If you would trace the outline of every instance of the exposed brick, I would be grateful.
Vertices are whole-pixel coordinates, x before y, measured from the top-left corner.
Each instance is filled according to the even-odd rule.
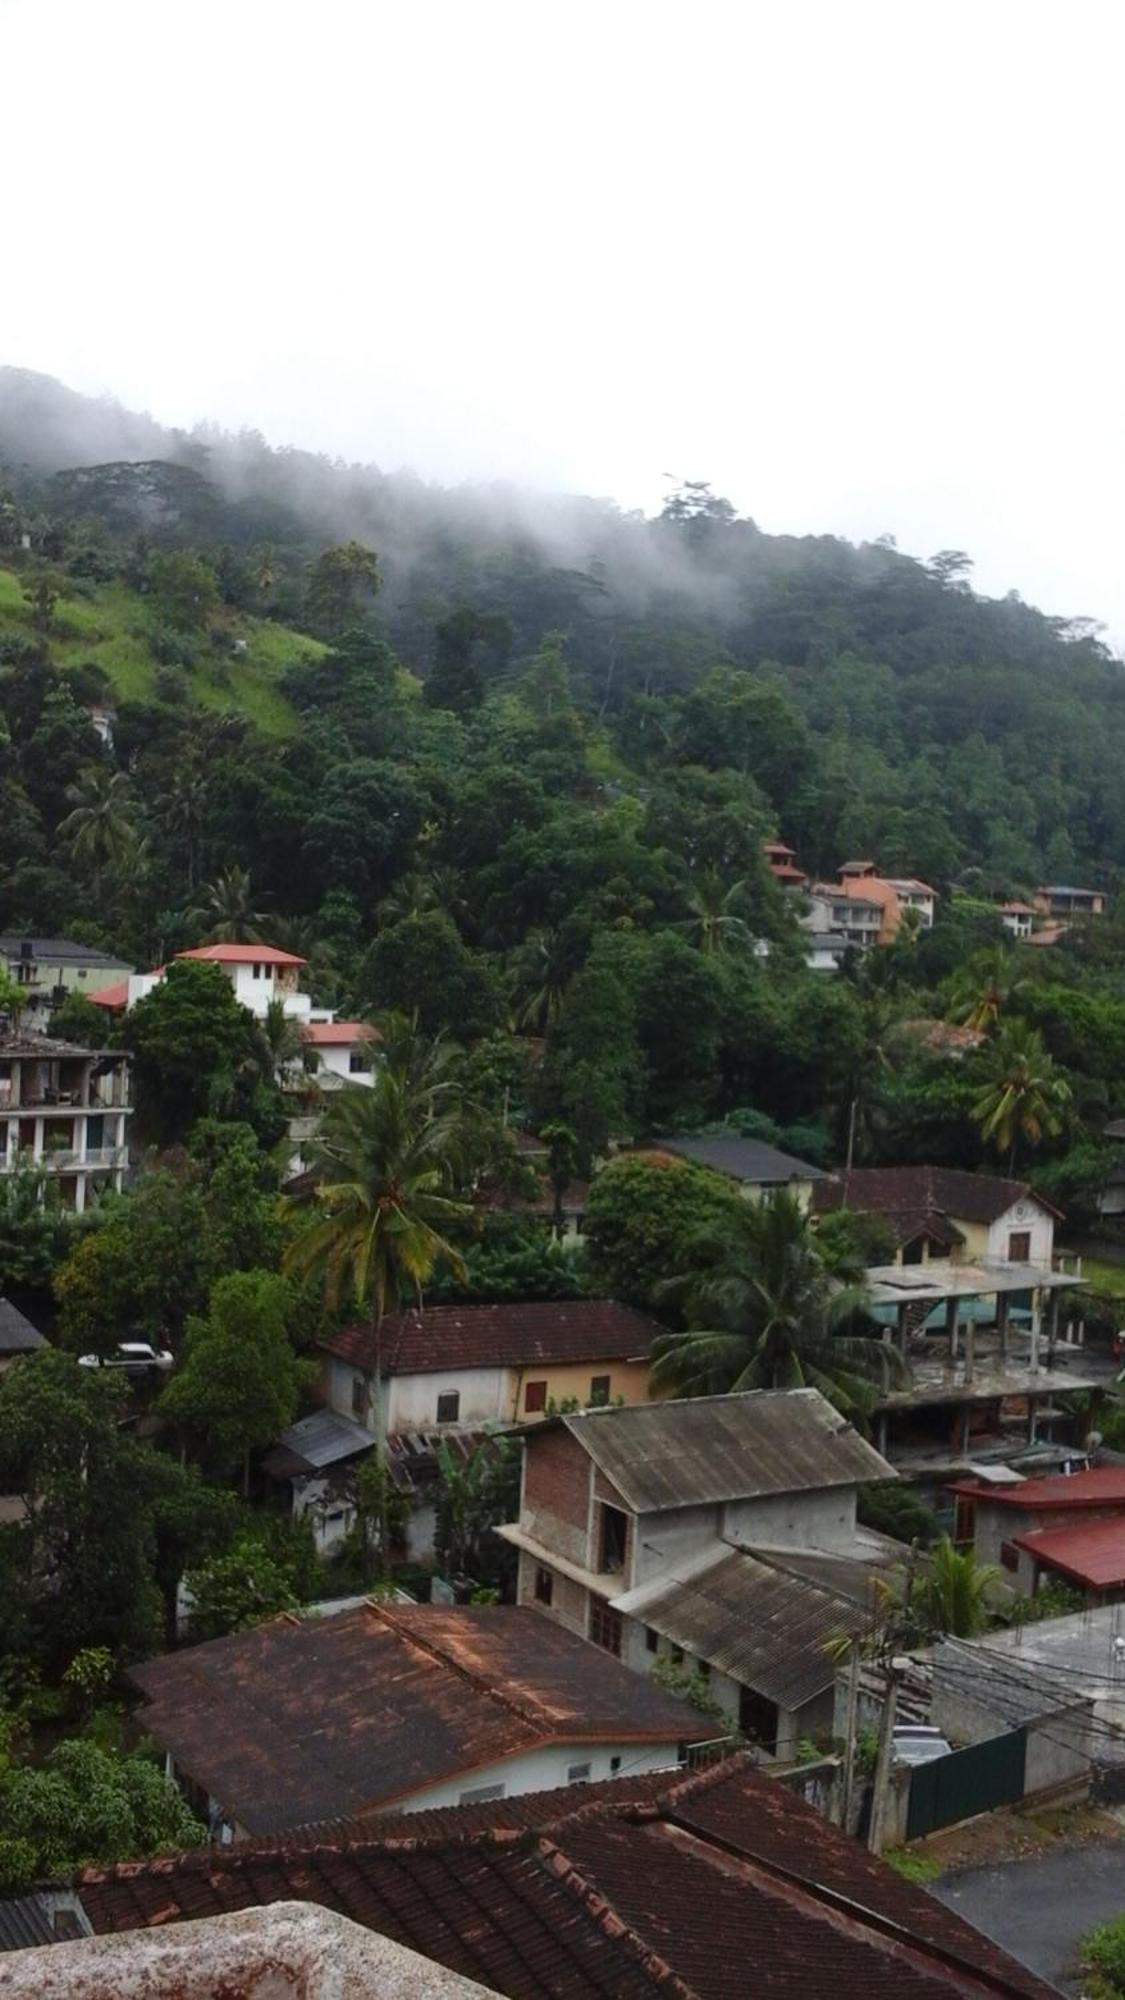
[[[591,1460],[581,1445],[565,1428],[536,1432],[527,1438],[524,1482],[523,1521],[529,1533],[574,1563],[586,1565]]]

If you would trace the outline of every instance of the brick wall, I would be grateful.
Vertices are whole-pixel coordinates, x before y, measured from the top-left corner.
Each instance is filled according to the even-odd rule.
[[[579,1565],[586,1566],[591,1464],[579,1442],[564,1429],[531,1433],[527,1438],[521,1526],[538,1541]]]

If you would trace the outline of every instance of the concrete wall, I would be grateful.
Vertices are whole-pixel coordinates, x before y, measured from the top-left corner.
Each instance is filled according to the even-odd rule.
[[[1031,1237],[1030,1262],[1049,1267],[1053,1251],[1054,1218],[1034,1201],[1029,1200],[1014,1205],[990,1225],[969,1222],[959,1215],[952,1218],[965,1236],[965,1247],[959,1254],[959,1261],[972,1262],[984,1258],[994,1261],[1008,1261],[1009,1235],[1014,1232],[1029,1232]]]
[[[817,1548],[850,1551],[854,1546],[856,1514],[856,1487],[847,1486],[816,1491],[768,1496],[728,1503],[722,1510],[722,1531],[727,1538],[762,1547]]]
[[[440,1396],[455,1392],[460,1398],[458,1411],[449,1428],[478,1428],[510,1419],[512,1370],[503,1367],[454,1369],[432,1373],[392,1376],[387,1385],[388,1427],[395,1434],[438,1429],[437,1403]]]
[[[407,1812],[462,1803],[465,1792],[500,1783],[505,1797],[567,1785],[573,1767],[589,1764],[589,1782],[611,1778],[617,1770],[632,1774],[674,1768],[678,1762],[678,1745],[670,1743],[657,1744],[623,1740],[596,1744],[577,1742],[547,1746],[458,1776],[451,1781],[414,1792],[406,1799],[396,1802],[396,1810]],[[684,1739],[698,1734],[699,1715],[684,1704]]]
[[[698,1506],[647,1513],[640,1517],[632,1549],[632,1565],[624,1587],[631,1588],[665,1574],[678,1572],[683,1563],[714,1544],[720,1535],[721,1509],[717,1506]]]
[[[531,1422],[540,1421],[549,1411],[529,1412],[526,1408],[526,1390],[529,1383],[546,1383],[547,1401],[557,1407],[576,1399],[583,1406],[592,1400],[592,1381],[609,1376],[608,1402],[613,1403],[620,1399],[627,1403],[642,1403],[648,1400],[649,1362],[645,1360],[586,1361],[548,1366],[532,1366],[512,1371],[514,1378],[511,1414],[512,1421]]]

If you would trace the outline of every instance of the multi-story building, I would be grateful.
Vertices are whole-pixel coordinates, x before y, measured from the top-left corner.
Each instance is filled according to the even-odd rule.
[[[0,1035],[0,1174],[31,1166],[50,1175],[63,1204],[80,1213],[86,1208],[92,1189],[121,1189],[128,1160],[128,1122],[131,1110],[128,1054],[115,1050],[95,1050],[11,1029]]]
[[[309,995],[298,988],[299,972],[308,962],[303,957],[263,943],[218,943],[186,950],[175,955],[177,960],[208,962],[218,966],[229,980],[240,1003],[256,1015],[264,1018],[272,1001],[280,1000],[287,1016],[303,1023],[331,1022],[332,1010],[315,1006]],[[111,1012],[122,1012],[132,1007],[163,981],[167,968],[160,966],[148,972],[133,974],[89,995],[93,1002]]]
[[[1067,918],[1101,916],[1105,913],[1107,899],[1103,891],[1068,885],[1046,885],[1037,889],[1034,900],[1037,911],[1054,918]]]
[[[127,979],[132,970],[124,960],[95,948],[67,939],[10,934],[0,935],[0,966],[21,990],[21,1024],[35,1033],[47,1029],[52,1011],[72,991],[91,997],[111,981]]]

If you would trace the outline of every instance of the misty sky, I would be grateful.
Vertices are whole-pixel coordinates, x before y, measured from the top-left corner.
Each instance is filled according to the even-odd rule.
[[[670,475],[708,478],[768,530],[895,536],[913,554],[964,546],[977,557],[977,587],[1105,620],[1117,644],[1125,638],[1125,575],[1119,478],[1125,399],[1122,331],[1120,123],[1125,17],[1116,0],[803,1],[405,0],[0,0],[4,260],[0,282],[0,356],[185,425],[201,418],[443,479],[501,476],[601,493],[654,510]]]

